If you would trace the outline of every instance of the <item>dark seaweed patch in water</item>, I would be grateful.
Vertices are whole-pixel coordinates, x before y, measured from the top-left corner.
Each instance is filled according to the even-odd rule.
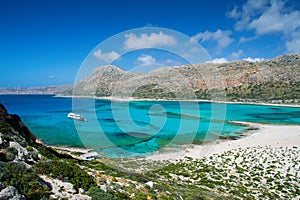
[[[154,130],[160,129],[160,127],[158,127],[150,123],[146,122],[139,121],[137,120],[133,120],[134,124],[135,123],[140,126],[144,126],[144,127],[148,126]],[[128,121],[124,120],[120,121],[121,120],[118,120],[114,122],[127,123],[133,122],[132,121]]]
[[[299,118],[300,116],[300,111],[292,111],[294,112],[284,113],[279,112],[273,113],[268,113],[252,114],[248,114],[248,116],[254,117],[259,119],[272,120],[280,120],[285,121],[292,120],[292,118]]]
[[[152,138],[148,138],[150,139],[146,139],[139,142],[135,144],[131,144],[122,146],[117,146],[120,148],[129,152],[142,154],[146,154],[147,152],[147,154],[155,151],[159,149],[159,145],[148,145],[147,143],[151,141],[152,140],[154,139]],[[146,144],[141,148],[138,146],[142,144]]]
[[[130,102],[130,107],[133,107],[137,109],[144,110],[149,110],[151,108],[152,104],[149,105],[149,104],[144,105],[146,104],[141,105],[137,103],[134,103]]]
[[[118,137],[128,137],[128,134],[127,134],[123,132],[119,132],[114,134]]]
[[[140,132],[127,132],[128,135],[135,137],[140,137],[144,138],[147,137],[151,137],[152,135],[146,133]]]
[[[167,113],[167,117],[170,118],[179,119],[183,119],[200,120],[201,118],[201,117],[189,114],[183,114],[172,112],[165,112],[166,115]],[[150,113],[152,114],[147,113],[147,115],[157,116],[161,116],[164,114],[162,113]]]
[[[268,109],[273,110],[280,110],[280,108],[275,107],[271,107]]]
[[[146,122],[139,121],[135,120],[133,120],[136,124],[142,126],[146,126],[144,127],[148,126],[155,130],[160,129],[160,127],[158,127],[150,123]]]
[[[140,132],[120,132],[116,133],[117,136],[124,137],[133,137],[144,138],[148,137],[147,138],[152,137],[152,135],[146,133]]]
[[[115,123],[116,121],[112,118],[101,118],[97,120],[101,120],[107,122]]]
[[[112,109],[110,108],[107,108],[103,109],[97,109],[97,111],[105,112],[106,111],[112,111]]]
[[[139,144],[146,143],[154,139],[154,137],[149,137],[151,138],[147,138],[140,141],[136,143],[132,144],[125,145],[121,146],[117,146],[122,148],[124,147],[126,148],[127,147],[133,147]]]
[[[150,124],[149,123],[141,121],[135,120],[132,121],[138,125],[142,126],[146,126]]]

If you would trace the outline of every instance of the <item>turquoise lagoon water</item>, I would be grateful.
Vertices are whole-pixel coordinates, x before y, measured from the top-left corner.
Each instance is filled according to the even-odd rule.
[[[47,144],[52,145],[61,145],[66,146],[95,148],[105,155],[111,157],[119,157],[151,153],[167,145],[172,146],[189,143],[196,143],[213,140],[220,135],[227,136],[235,136],[245,131],[248,127],[232,123],[229,121],[236,121],[266,123],[281,124],[300,124],[300,108],[272,106],[266,106],[239,104],[224,104],[197,102],[155,101],[149,101],[113,102],[106,100],[80,99],[75,99],[74,105],[79,105],[72,109],[72,98],[59,98],[48,95],[0,95],[0,102],[4,104],[10,113],[14,113],[19,114],[25,123],[35,135]],[[67,114],[71,111],[82,114],[88,119],[88,122],[73,121],[67,118]]]

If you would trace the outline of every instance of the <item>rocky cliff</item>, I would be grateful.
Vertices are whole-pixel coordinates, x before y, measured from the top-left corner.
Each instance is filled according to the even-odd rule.
[[[23,123],[18,115],[13,114],[9,114],[5,108],[1,103],[0,106],[0,156],[1,160],[12,161],[10,160],[26,161],[24,162],[34,161],[33,154],[28,152],[26,148],[31,145],[35,145],[36,138],[30,131]],[[33,153],[33,148],[32,151]]]
[[[58,153],[54,150],[41,144],[36,142],[36,138],[24,124],[19,116],[14,114],[9,114],[3,105],[0,103],[0,199],[46,199],[50,198],[55,199],[60,199],[64,198],[69,199],[73,198],[82,199],[92,199],[88,196],[83,194],[84,190],[88,190],[90,186],[94,185],[94,181],[93,178],[75,164],[76,161],[70,156]],[[56,163],[59,167],[57,177],[50,176],[56,172],[53,170],[47,171],[47,167],[53,165],[54,160],[60,160]],[[76,174],[79,178],[65,174],[69,174],[63,170],[66,169]],[[67,175],[69,179],[64,179]]]
[[[283,102],[296,103],[300,100],[300,54],[291,54],[282,56],[272,59],[259,62],[237,61],[220,64],[215,64],[209,63],[178,66],[173,67],[156,69],[146,74],[129,72],[123,70],[115,66],[106,66],[95,69],[91,76],[84,79],[75,85],[73,95],[93,96],[104,97],[110,96],[119,97],[124,97],[164,99],[212,99],[213,94],[213,100],[224,100],[224,95],[226,100],[233,101],[257,101],[279,103]],[[61,90],[56,94],[65,95],[72,95],[71,90]]]

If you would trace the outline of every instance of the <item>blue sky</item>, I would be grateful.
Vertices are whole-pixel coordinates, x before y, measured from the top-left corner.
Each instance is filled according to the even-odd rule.
[[[101,51],[95,53],[98,44],[115,35],[131,29],[145,27],[160,27],[175,30],[192,38],[204,47],[214,62],[223,62],[241,59],[254,60],[269,59],[283,54],[300,52],[300,0],[264,0],[258,1],[254,0],[236,1],[211,0],[207,1],[195,0],[175,0],[171,1],[147,0],[41,0],[0,0],[0,65],[1,69],[0,78],[0,87],[29,87],[36,86],[69,84],[74,82],[77,72],[89,53],[100,59],[115,58],[120,54],[117,50]],[[128,62],[123,57],[119,62],[122,68],[128,69],[138,64],[148,64],[162,60],[157,52],[153,54],[141,51],[134,54],[128,54]],[[166,33],[154,33],[155,38],[166,37]],[[148,32],[145,37],[149,39],[152,34]],[[136,39],[140,39],[141,35],[135,34]],[[177,59],[179,65],[181,60]],[[172,59],[165,59],[166,62]]]

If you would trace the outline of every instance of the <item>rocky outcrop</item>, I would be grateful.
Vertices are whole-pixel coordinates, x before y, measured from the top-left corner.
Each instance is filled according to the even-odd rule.
[[[15,114],[9,114],[5,108],[1,103],[0,105],[0,161],[10,161],[14,160],[18,162],[19,161],[23,161],[27,163],[32,163],[38,161],[42,157],[36,148],[32,147],[37,145],[36,138],[30,130],[24,124],[19,116]]]
[[[9,187],[6,187],[0,191],[0,199],[3,200],[25,200],[25,197],[18,192],[17,189],[12,186],[7,186]]]
[[[28,128],[29,127],[25,126],[21,119],[18,115],[14,114],[8,114],[8,113],[5,107],[0,103],[0,121],[2,121],[2,126],[5,126],[11,135],[13,135],[14,134],[12,130],[16,131],[18,135],[22,137],[27,141],[34,143],[36,139],[36,138],[31,132]],[[1,127],[3,128],[5,127]],[[4,123],[6,124],[3,124]]]
[[[1,181],[0,184],[0,191],[5,188],[5,186]]]
[[[59,180],[61,176],[50,178],[46,176],[40,176],[35,168],[39,164],[43,162],[49,162],[53,159],[58,159],[65,160],[72,159],[70,155],[61,154],[52,149],[47,147],[42,144],[35,142],[36,138],[24,124],[18,115],[9,114],[3,105],[0,102],[0,192],[0,200],[4,200],[25,199],[25,198],[32,199],[50,198],[55,199],[78,199],[87,200],[91,199],[82,188],[76,188],[74,190],[73,184],[78,184],[78,181],[70,183]],[[45,168],[40,167],[40,172],[44,172]],[[67,178],[73,179],[72,175]],[[50,177],[51,172],[47,173]]]
[[[40,177],[45,181],[50,184],[52,189],[51,192],[52,193],[50,197],[54,199],[66,199],[87,200],[91,200],[91,197],[88,196],[83,194],[77,194],[76,190],[73,188],[73,184],[72,184],[68,182],[64,182],[60,180],[54,179],[53,178],[42,175]],[[84,191],[83,192],[81,188],[81,193],[85,192]]]

